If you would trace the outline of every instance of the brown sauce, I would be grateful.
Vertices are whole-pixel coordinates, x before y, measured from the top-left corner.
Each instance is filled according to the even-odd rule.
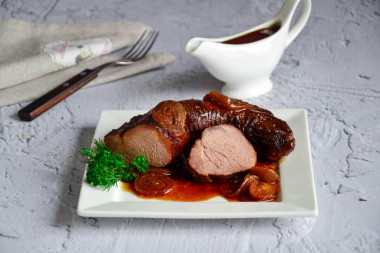
[[[237,190],[240,185],[245,174],[239,175],[228,180],[209,183],[202,183],[194,182],[193,179],[183,173],[176,173],[169,176],[173,183],[174,187],[172,191],[162,196],[148,196],[138,193],[134,188],[132,183],[122,182],[121,189],[125,191],[130,192],[141,198],[152,199],[157,199],[171,201],[196,202],[201,201],[205,201],[214,197],[220,196],[230,201],[254,201],[249,195],[248,191],[244,194],[232,197],[229,195]],[[278,174],[278,163],[258,162],[257,165],[260,166],[275,170]],[[279,180],[275,184],[278,192],[280,191]],[[278,193],[276,198],[274,201],[278,198]]]
[[[278,31],[281,27],[281,25],[277,23],[269,27],[265,28],[248,33],[241,36],[230,39],[231,40],[224,41],[221,43],[228,44],[244,44],[254,42],[268,37],[272,35]]]

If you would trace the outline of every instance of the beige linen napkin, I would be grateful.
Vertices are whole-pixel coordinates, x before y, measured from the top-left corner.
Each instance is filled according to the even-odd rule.
[[[12,104],[35,99],[85,69],[95,67],[103,63],[117,59],[117,57],[105,56],[97,57],[135,43],[140,36],[148,27],[139,23],[126,22],[103,24],[79,25],[61,25],[28,23],[13,19],[0,19],[0,106]],[[97,78],[84,87],[89,87],[164,66],[173,62],[176,57],[165,53],[155,53],[148,56],[136,63],[126,67],[111,67],[101,72]]]

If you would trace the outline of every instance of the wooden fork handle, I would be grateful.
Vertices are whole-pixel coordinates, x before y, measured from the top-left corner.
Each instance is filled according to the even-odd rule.
[[[72,94],[97,77],[98,72],[91,69],[86,69],[55,88],[20,110],[18,113],[20,120],[27,121],[31,121],[39,116]]]

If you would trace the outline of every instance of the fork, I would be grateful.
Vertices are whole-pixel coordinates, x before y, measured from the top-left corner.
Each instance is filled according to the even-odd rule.
[[[124,66],[132,64],[146,56],[153,45],[158,35],[159,31],[144,31],[144,33],[140,36],[138,40],[130,49],[127,53],[126,53],[118,60],[106,63],[92,69],[86,69],[81,72],[40,97],[28,105],[21,109],[18,113],[20,120],[27,121],[31,121],[39,116],[78,90],[97,77],[99,72],[108,67],[117,65]]]

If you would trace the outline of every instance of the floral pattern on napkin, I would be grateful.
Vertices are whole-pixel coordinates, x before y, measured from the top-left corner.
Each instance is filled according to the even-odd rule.
[[[91,59],[98,56],[106,54],[111,52],[112,46],[110,41],[106,38],[95,38],[91,39],[72,41],[62,41],[64,40],[53,42],[48,44],[44,47],[44,51],[51,56],[52,61],[57,64],[64,68],[68,67],[73,66],[82,61]]]

